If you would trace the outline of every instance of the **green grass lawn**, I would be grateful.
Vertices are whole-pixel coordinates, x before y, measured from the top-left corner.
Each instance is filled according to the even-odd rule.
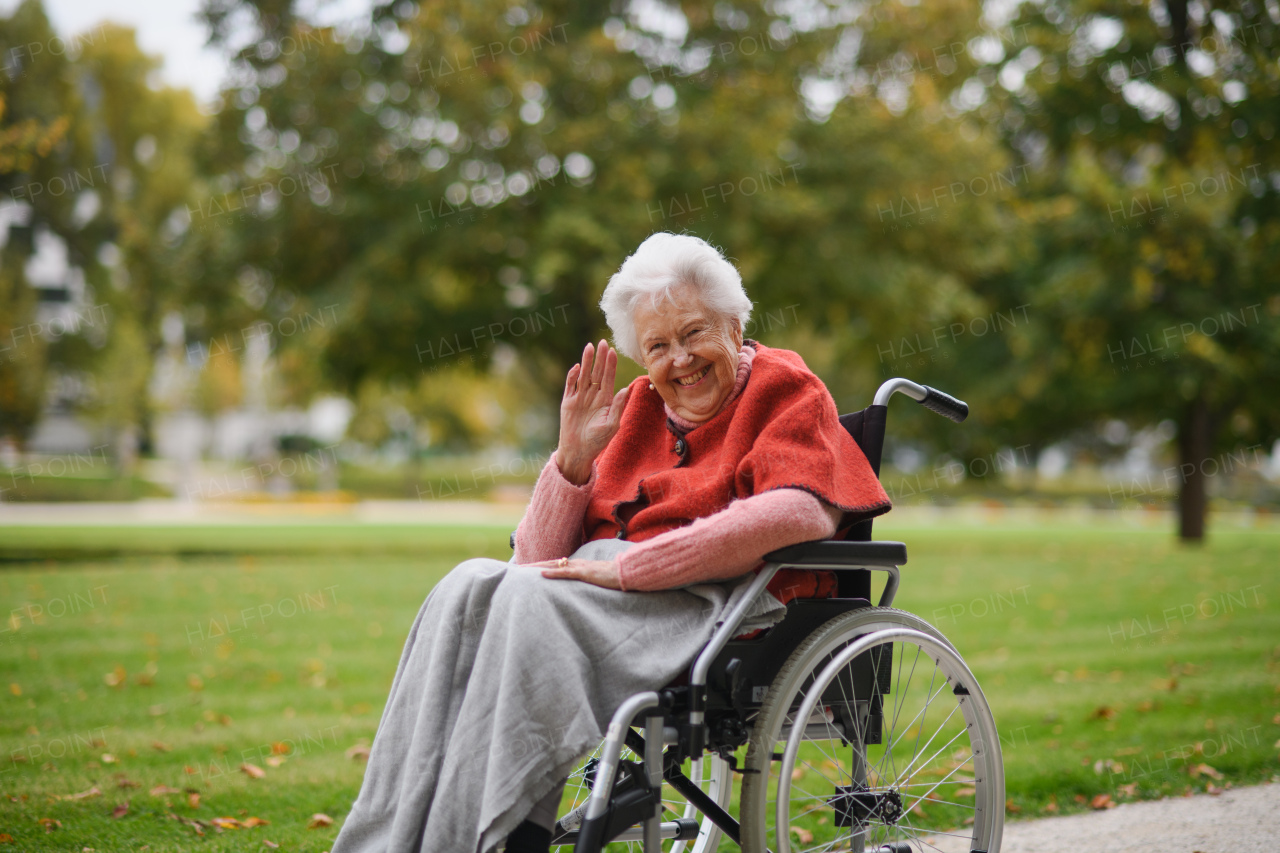
[[[371,741],[404,637],[431,584],[466,556],[507,556],[507,528],[429,528],[318,523],[276,527],[2,528],[0,537],[0,832],[12,835],[16,849],[109,850],[262,850],[266,839],[288,850],[327,850],[358,788],[364,765],[347,752]],[[1268,780],[1278,771],[1276,743],[1280,733],[1280,617],[1275,570],[1280,560],[1280,531],[1216,531],[1205,548],[1182,549],[1164,532],[1061,526],[970,530],[884,524],[878,534],[907,541],[911,553],[897,604],[930,619],[954,641],[982,683],[1001,726],[1011,811],[1020,816],[1087,808],[1076,800],[1109,793],[1116,802]],[[182,819],[261,818],[270,824],[203,835]],[[334,827],[307,829],[315,812],[333,816]],[[246,763],[266,771],[256,779],[239,769]],[[101,795],[60,799],[97,788]],[[41,818],[62,823],[46,833]]]

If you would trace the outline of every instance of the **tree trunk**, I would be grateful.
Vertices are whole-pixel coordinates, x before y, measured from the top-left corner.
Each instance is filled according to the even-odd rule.
[[[1183,541],[1200,542],[1204,539],[1207,508],[1206,476],[1203,465],[1210,455],[1212,444],[1212,428],[1209,408],[1202,391],[1188,406],[1179,429],[1179,448],[1181,479],[1181,486],[1179,498],[1179,536]]]

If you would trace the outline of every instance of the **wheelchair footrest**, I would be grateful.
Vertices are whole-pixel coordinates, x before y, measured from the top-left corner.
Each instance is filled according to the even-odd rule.
[[[692,840],[697,838],[700,828],[698,821],[692,818],[678,818],[674,820],[662,822],[660,826],[660,837],[664,840]],[[643,825],[637,825],[623,831],[612,840],[622,842],[643,840]],[[568,831],[556,835],[552,840],[552,846],[567,846],[576,845],[579,835],[579,831]]]

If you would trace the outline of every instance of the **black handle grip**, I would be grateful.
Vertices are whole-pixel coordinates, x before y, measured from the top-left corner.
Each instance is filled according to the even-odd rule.
[[[963,422],[969,414],[969,408],[966,403],[938,390],[926,385],[926,398],[920,402],[924,407],[957,423]]]

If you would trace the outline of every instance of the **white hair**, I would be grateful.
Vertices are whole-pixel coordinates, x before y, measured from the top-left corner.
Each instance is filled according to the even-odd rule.
[[[606,286],[600,304],[618,351],[641,364],[639,341],[633,318],[635,308],[641,298],[648,296],[655,308],[660,297],[670,297],[672,289],[685,285],[691,286],[706,308],[719,317],[738,320],[741,330],[746,328],[753,306],[744,289],[739,272],[718,249],[696,236],[658,232],[645,239],[632,255],[627,258]]]

